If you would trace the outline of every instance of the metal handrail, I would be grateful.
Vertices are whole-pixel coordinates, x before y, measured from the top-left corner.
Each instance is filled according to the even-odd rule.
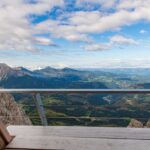
[[[44,126],[48,125],[48,124],[44,108],[40,94],[42,93],[43,94],[47,93],[52,94],[68,94],[72,93],[77,94],[86,94],[91,93],[98,94],[150,94],[150,89],[0,89],[0,93],[26,93],[35,94],[35,101],[36,105],[41,121]]]
[[[93,93],[108,94],[150,94],[150,89],[0,89],[0,93],[35,93],[33,94],[40,93],[58,93],[62,94],[67,93]]]

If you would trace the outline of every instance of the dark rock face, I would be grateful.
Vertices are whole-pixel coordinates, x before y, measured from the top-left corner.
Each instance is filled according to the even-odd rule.
[[[6,78],[8,74],[13,74],[13,70],[8,66],[5,64],[0,64],[0,79]]]
[[[4,93],[2,94],[1,92],[0,97],[0,122],[1,120],[4,124],[9,125],[9,124],[14,125],[31,125],[31,121],[30,120],[26,115],[22,108],[16,103],[12,95]]]
[[[135,128],[143,128],[144,127],[142,123],[139,121],[135,119],[131,119],[130,123],[129,123],[128,127]]]
[[[14,68],[14,69],[5,64],[0,63],[0,80],[6,79],[11,76],[22,76],[26,73],[24,72],[23,71],[16,68]]]

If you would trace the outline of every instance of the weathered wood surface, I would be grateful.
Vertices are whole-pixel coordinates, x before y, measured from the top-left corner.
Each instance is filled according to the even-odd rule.
[[[20,148],[29,149],[37,149],[62,150],[141,150],[150,149],[150,129],[146,128],[142,129],[128,128],[110,128],[88,127],[37,127],[33,126],[29,127],[23,126],[11,126],[7,128],[11,135],[16,135],[16,137],[7,147],[7,149],[15,148],[22,149]]]
[[[54,126],[56,127],[50,126],[45,127],[39,126],[29,126],[31,127],[23,126],[9,126],[8,129],[9,133],[14,136],[17,135],[17,136],[20,135],[29,136],[27,135],[36,136],[49,136],[72,137],[79,138],[77,137],[84,138],[105,138],[122,139],[141,139],[150,140],[150,129],[148,128],[114,128],[96,127],[74,127]]]
[[[0,150],[1,150],[6,146],[5,142],[2,137],[0,133]]]
[[[52,150],[50,149],[65,150],[141,150],[150,149],[150,141],[148,140],[136,140],[118,139],[107,139],[89,138],[83,138],[59,137],[41,136],[43,137],[39,136],[21,137],[18,136],[9,144],[7,148],[16,148],[35,149],[47,149]]]

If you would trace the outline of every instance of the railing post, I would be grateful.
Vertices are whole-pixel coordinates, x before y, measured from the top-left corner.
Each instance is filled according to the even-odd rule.
[[[47,126],[48,124],[45,112],[42,101],[40,93],[37,93],[35,96],[35,101],[38,112],[41,120],[42,125]]]

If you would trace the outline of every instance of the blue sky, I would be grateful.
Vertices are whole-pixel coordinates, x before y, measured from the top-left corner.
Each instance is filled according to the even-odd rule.
[[[6,63],[12,66],[24,66],[32,69],[47,66],[57,67],[92,68],[99,68],[106,67],[104,68],[129,67],[150,67],[150,0],[108,0],[110,1],[102,0],[28,0],[0,0],[0,29],[0,63]]]

